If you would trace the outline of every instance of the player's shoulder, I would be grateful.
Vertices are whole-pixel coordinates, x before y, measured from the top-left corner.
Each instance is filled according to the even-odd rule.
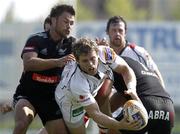
[[[143,47],[134,43],[128,43],[126,48],[125,51],[134,51],[140,54],[143,53],[147,53],[147,50]]]
[[[28,37],[27,41],[28,40],[40,40],[48,38],[48,33],[46,32],[40,32],[32,34]]]

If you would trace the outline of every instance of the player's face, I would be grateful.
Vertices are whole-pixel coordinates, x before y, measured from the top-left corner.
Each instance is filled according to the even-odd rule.
[[[95,75],[97,73],[98,63],[98,57],[96,51],[93,51],[89,52],[90,53],[80,55],[78,61],[77,61],[80,66],[81,69],[85,72],[90,75]]]
[[[70,33],[72,29],[72,27],[74,23],[74,18],[75,20],[74,16],[67,12],[65,12],[61,14],[62,15],[56,18],[55,26],[54,26],[56,34],[62,38],[63,38],[67,37]]]
[[[125,45],[125,41],[126,43],[125,39],[126,33],[125,28],[125,24],[122,22],[119,22],[115,23],[111,23],[109,29],[109,31],[107,31],[107,35],[109,36],[110,41],[110,45],[113,45],[118,47],[119,46]]]

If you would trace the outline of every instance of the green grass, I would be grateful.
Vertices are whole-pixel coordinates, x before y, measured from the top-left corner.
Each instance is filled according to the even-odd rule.
[[[14,119],[13,118],[14,114],[15,113],[11,112],[3,115],[0,114],[0,130],[5,129],[13,129],[14,127]],[[42,124],[38,116],[33,120],[33,121],[29,128],[30,129],[38,129],[42,127]]]
[[[11,112],[9,113],[8,113],[4,115],[0,114],[0,130],[4,130],[8,129],[12,130],[14,127],[14,122],[13,118],[14,114],[15,113]],[[179,134],[180,132],[180,109],[176,110],[175,125],[173,129],[173,134]],[[32,123],[29,128],[30,129],[35,130],[39,130],[42,126],[42,124],[38,116],[37,116]]]

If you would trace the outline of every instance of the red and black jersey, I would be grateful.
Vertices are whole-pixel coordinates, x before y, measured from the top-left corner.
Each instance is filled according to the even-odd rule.
[[[21,57],[24,53],[31,52],[35,52],[37,53],[39,58],[46,59],[51,59],[60,58],[71,53],[72,51],[72,45],[75,40],[73,37],[71,37],[67,38],[62,41],[53,41],[49,34],[49,32],[42,32],[33,35],[28,39],[22,52]],[[31,88],[29,87],[36,88],[42,88],[42,86],[45,88],[55,87],[59,81],[60,80],[60,76],[62,72],[63,69],[61,68],[54,68],[50,69],[41,71],[35,71],[23,72],[19,83],[26,87]]]
[[[144,65],[143,64],[136,61],[130,58],[126,57],[122,57],[133,70],[136,76],[137,81],[137,85],[136,87],[137,93],[139,97],[148,96],[158,96],[167,98],[171,99],[170,98],[169,94],[165,91],[160,82],[156,74],[151,71]],[[125,90],[127,90],[125,83],[122,76],[121,75],[114,72],[114,87],[115,87],[117,91],[122,92]]]

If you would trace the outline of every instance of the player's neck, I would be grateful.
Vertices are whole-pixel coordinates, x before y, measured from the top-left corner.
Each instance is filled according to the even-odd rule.
[[[125,46],[125,44],[120,45],[116,45],[112,44],[110,45],[113,50],[118,54],[122,51]]]
[[[52,39],[52,40],[56,42],[62,40],[62,36],[61,38],[55,31],[51,30],[50,31],[50,36]]]

